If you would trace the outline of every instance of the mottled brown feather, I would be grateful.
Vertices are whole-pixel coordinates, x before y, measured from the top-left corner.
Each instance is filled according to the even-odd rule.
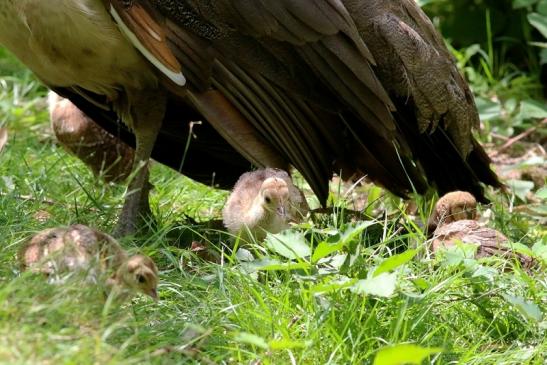
[[[49,109],[52,128],[58,141],[64,148],[84,162],[93,172],[97,176],[108,182],[122,182],[130,175],[135,153],[134,149],[103,129],[67,99],[63,99],[50,91],[49,102]]]
[[[131,291],[139,291],[157,299],[156,289],[158,280],[157,276],[158,270],[153,260],[146,256],[140,255],[128,256],[116,240],[108,234],[80,224],[67,227],[57,227],[44,230],[39,232],[22,245],[18,253],[18,257],[22,271],[29,270],[39,273],[50,275],[81,271],[92,276],[93,281],[106,279],[104,283],[112,289],[123,293],[124,297],[128,297]]]
[[[164,27],[157,23],[156,19],[151,13],[149,9],[147,9],[136,0],[130,7],[121,5],[122,1],[116,0],[111,0],[110,3],[117,11],[127,26],[132,30],[135,35],[152,54],[158,60],[165,66],[172,71],[177,73],[181,71],[181,66],[167,45]]]
[[[174,107],[186,106],[236,146],[239,153],[261,166],[269,165],[272,156],[280,162],[291,164],[301,172],[324,204],[328,193],[327,184],[334,171],[348,177],[358,171],[403,197],[413,190],[423,194],[430,185],[443,192],[459,189],[469,191],[483,201],[481,181],[499,187],[498,179],[489,169],[489,160],[470,132],[479,119],[472,96],[440,36],[413,0],[277,0],[145,0],[123,1],[66,0],[73,4],[95,6],[93,14],[83,18],[78,9],[69,6],[54,14],[44,1],[26,0],[23,15],[33,15],[33,32],[27,34],[21,19],[16,19],[17,33],[10,26],[0,27],[0,41],[5,42],[50,85],[107,96],[115,112],[131,127],[136,126],[142,140],[150,142],[152,133],[145,128],[150,124],[143,120],[133,123],[134,119],[154,119],[156,127],[163,112],[163,93],[178,97]],[[106,11],[113,3],[124,21],[149,52],[164,64],[172,64],[171,54],[180,65],[188,83],[184,88],[169,83],[150,65],[142,62],[128,41],[118,31]],[[91,44],[101,67],[88,62],[83,73],[78,57],[81,39]],[[51,41],[65,45],[57,52],[66,59],[48,59]],[[19,38],[48,33],[47,38],[33,39],[41,48],[30,48]],[[0,5],[16,15],[21,2],[8,2]],[[234,137],[234,129],[254,140],[245,144],[245,138]],[[180,116],[185,129],[190,117],[183,112]],[[51,63],[45,63],[34,56],[33,51]],[[204,157],[197,162],[202,165],[212,160]],[[164,156],[164,161],[173,167],[173,161]],[[183,146],[187,140],[178,140],[178,145]],[[206,98],[211,93],[219,93],[213,98]]]
[[[468,192],[456,191],[445,194],[439,199],[429,220],[429,229],[433,230],[431,242],[431,250],[436,254],[441,250],[457,246],[460,243],[475,245],[477,249],[475,254],[476,258],[491,256],[504,257],[518,261],[524,269],[531,269],[539,263],[532,258],[514,250],[510,245],[508,238],[497,230],[484,226],[477,221],[477,203],[475,197]]]

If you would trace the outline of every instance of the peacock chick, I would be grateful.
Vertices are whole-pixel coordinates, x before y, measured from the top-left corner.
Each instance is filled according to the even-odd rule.
[[[154,262],[150,257],[138,254],[139,255],[134,255],[125,260],[118,269],[113,277],[107,283],[116,290],[127,293],[136,292],[140,292],[150,296],[155,300],[158,300],[157,288],[158,280],[158,270]]]
[[[44,274],[50,277],[61,274],[73,272],[80,272],[85,273],[88,280],[95,282],[103,280],[107,289],[126,299],[136,292],[141,292],[157,300],[158,269],[152,259],[143,255],[128,256],[116,240],[109,235],[81,224],[77,224],[66,227],[57,227],[44,230],[36,234],[23,245],[19,252],[19,259],[21,271],[27,270]]]
[[[462,219],[438,226],[433,235],[432,248],[434,252],[446,247],[454,246],[458,242],[469,244],[475,244],[479,246],[479,248],[485,245],[489,247],[497,247],[501,244],[508,242],[508,239],[501,233],[494,229],[482,226],[476,220]]]
[[[134,158],[134,149],[103,129],[79,109],[69,100],[61,97],[50,90],[48,98],[51,125],[58,142],[65,149],[77,157],[89,167],[95,175],[99,176],[108,182],[122,182],[130,175]]]
[[[249,233],[258,241],[263,240],[268,232],[277,233],[289,227],[289,222],[301,222],[310,210],[303,194],[295,185],[287,172],[279,169],[266,168],[243,174],[236,183],[223,210],[223,222],[227,229],[234,235],[238,235],[245,240],[249,240]]]
[[[428,223],[429,232],[433,232],[437,227],[446,224],[460,220],[467,219],[472,220],[476,219],[476,214],[477,202],[474,196],[468,192],[462,191],[453,191],[442,196],[437,202]]]
[[[473,195],[467,192],[455,191],[446,194],[440,198],[436,205],[429,223],[429,228],[434,227],[431,244],[432,252],[436,253],[443,249],[455,246],[460,243],[476,245],[477,249],[475,255],[476,259],[489,256],[499,256],[509,258],[518,261],[523,268],[529,269],[535,265],[535,261],[530,257],[515,251],[510,248],[508,238],[500,232],[494,229],[480,224],[477,220],[476,208],[477,203]]]

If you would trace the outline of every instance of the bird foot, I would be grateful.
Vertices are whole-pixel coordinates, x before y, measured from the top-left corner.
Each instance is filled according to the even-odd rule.
[[[118,222],[113,232],[113,236],[116,238],[121,238],[127,236],[133,235],[136,233],[138,224],[136,217],[125,215],[122,214],[119,218]]]
[[[113,233],[114,237],[119,238],[130,235],[134,235],[140,228],[149,226],[149,222],[154,220],[152,212],[149,203],[149,193],[152,186],[148,181],[148,169],[145,167],[143,172],[145,179],[142,189],[129,190],[129,192],[125,199],[124,205]],[[130,187],[135,186],[130,183]]]
[[[134,203],[129,201],[131,197],[127,197],[124,207],[119,217],[118,222],[114,230],[113,235],[114,237],[119,238],[135,234],[144,227],[149,227],[148,223],[154,219],[148,202],[145,204],[139,204],[135,207]],[[145,197],[148,197],[147,193]]]
[[[146,92],[138,92],[132,95],[133,106],[133,116],[132,127],[136,137],[136,144],[134,160],[132,171],[134,175],[130,180],[124,204],[114,235],[120,237],[136,233],[142,218],[150,215],[150,210],[148,198],[151,185],[148,183],[149,179],[149,160],[165,115],[166,103],[166,94],[164,90],[159,89]]]

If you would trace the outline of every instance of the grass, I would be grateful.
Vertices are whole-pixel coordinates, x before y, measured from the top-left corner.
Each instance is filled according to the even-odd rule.
[[[458,250],[434,259],[427,255],[425,236],[415,215],[427,216],[432,204],[417,197],[419,214],[408,214],[404,202],[374,188],[367,187],[371,203],[367,210],[375,219],[353,222],[344,213],[343,207],[352,205],[350,200],[333,193],[336,211],[318,223],[308,222],[268,241],[269,250],[258,244],[248,247],[257,259],[251,262],[238,261],[225,234],[185,222],[185,214],[200,221],[219,217],[226,193],[212,190],[156,165],[151,175],[156,188],[151,197],[158,224],[149,233],[121,242],[128,249],[150,254],[160,266],[160,302],[141,297],[119,307],[104,302],[99,288],[71,281],[59,286],[45,283],[44,278],[18,271],[16,253],[21,244],[35,232],[51,226],[84,223],[110,232],[122,202],[123,187],[101,184],[80,162],[55,145],[48,125],[44,99],[45,91],[26,70],[0,49],[0,126],[8,127],[9,143],[0,154],[0,271],[0,362],[8,364],[163,364],[186,363],[267,364],[327,364],[371,363],[382,348],[409,343],[432,350],[425,360],[439,364],[544,364],[546,354],[547,277],[542,269],[529,273],[501,259],[469,259]],[[503,197],[493,194],[491,225],[503,231],[513,242],[545,252],[545,230],[539,217],[509,211]],[[204,241],[225,254],[222,264],[205,262],[187,248],[192,240]],[[418,360],[417,348],[405,347],[396,353]],[[284,243],[290,243],[292,250],[284,249]]]

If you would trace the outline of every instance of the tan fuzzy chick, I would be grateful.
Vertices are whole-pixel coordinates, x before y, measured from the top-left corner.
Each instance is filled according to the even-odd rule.
[[[50,91],[48,99],[50,116],[52,128],[59,144],[86,164],[96,176],[101,176],[106,182],[120,182],[126,179],[131,172],[134,155],[134,150],[114,136],[104,130],[67,99],[61,97]]]
[[[70,272],[86,272],[94,280],[107,277],[105,284],[110,289],[122,294],[126,297],[135,292],[141,292],[157,300],[158,269],[152,259],[143,255],[136,255],[129,257],[114,238],[104,233],[86,226],[77,224],[67,227],[59,227],[47,229],[38,233],[25,243],[19,252],[19,259],[22,270],[29,270],[45,274],[49,276]]]
[[[429,230],[433,231],[436,227],[456,221],[466,219],[474,220],[476,217],[476,213],[477,201],[473,195],[464,191],[454,191],[446,194],[439,199],[436,204],[433,212],[428,222]]]
[[[477,249],[475,256],[477,258],[489,256],[502,256],[512,258],[520,262],[521,266],[525,268],[531,268],[535,263],[533,259],[529,257],[514,251],[508,246],[509,240],[503,234],[496,230],[482,225],[477,221],[476,207],[477,203],[472,194],[466,192],[456,191],[447,194],[440,198],[436,205],[435,210],[430,220],[430,227],[435,227],[433,234],[431,247],[433,252],[435,253],[442,249],[451,247],[460,243],[476,245]]]
[[[454,246],[458,242],[469,244],[476,244],[480,247],[484,245],[497,247],[503,243],[508,242],[508,239],[502,234],[496,230],[481,226],[476,220],[463,219],[439,226],[435,231],[433,236],[432,249],[435,252],[444,247]]]
[[[289,227],[289,222],[301,222],[310,209],[302,193],[293,183],[288,173],[279,169],[267,168],[245,173],[239,178],[223,210],[223,223],[232,234],[241,234],[244,239],[248,238],[247,233],[249,232],[259,241],[264,239],[267,232],[276,233]]]

